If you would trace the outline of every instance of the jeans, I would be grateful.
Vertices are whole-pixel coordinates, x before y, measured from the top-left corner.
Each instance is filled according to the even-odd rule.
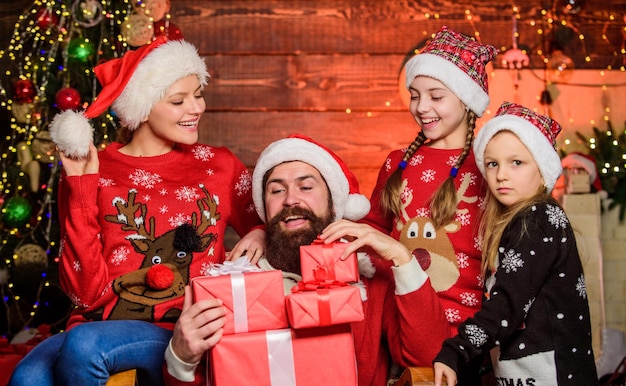
[[[10,386],[28,385],[49,386],[56,385],[105,385],[110,374],[136,368],[139,385],[163,385],[162,370],[165,351],[173,332],[148,322],[131,320],[85,322],[68,331],[51,336],[40,343],[22,359],[15,369],[9,382]]]

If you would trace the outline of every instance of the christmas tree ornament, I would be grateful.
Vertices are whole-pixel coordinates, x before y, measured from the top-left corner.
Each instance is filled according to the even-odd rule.
[[[62,111],[69,110],[73,110],[79,107],[81,103],[81,96],[78,90],[70,87],[66,87],[59,90],[55,97],[55,102],[58,108]]]
[[[101,2],[97,0],[77,0],[72,4],[71,13],[76,23],[83,28],[89,28],[99,24],[103,15]]]
[[[549,72],[549,76],[552,83],[561,83],[569,81],[569,80],[573,74],[574,67],[574,63],[572,59],[568,56],[561,50],[555,50],[548,59],[547,64],[547,68]]]
[[[131,14],[122,27],[122,36],[130,46],[139,47],[151,42],[154,36],[154,30],[153,23],[149,17],[139,14]]]
[[[32,117],[32,113],[34,112],[34,103],[13,103],[11,109],[12,114],[16,121],[20,123],[25,124],[30,122]]]
[[[36,90],[34,85],[32,81],[28,80],[20,79],[15,84],[15,93],[14,98],[17,102],[22,103],[32,103],[36,94]]]
[[[159,21],[163,19],[170,9],[170,0],[133,0],[134,9],[138,14],[142,14],[146,16],[151,17],[154,22]]]
[[[46,251],[40,246],[36,244],[29,243],[23,245],[19,247],[14,250],[14,264],[19,267],[27,266],[32,269],[32,268],[43,269],[47,268],[48,264],[48,257]]]
[[[58,21],[58,17],[57,16],[52,9],[48,8],[43,8],[37,12],[36,17],[36,22],[38,27],[43,30],[47,30],[53,26],[57,25]]]
[[[5,200],[4,204],[1,211],[0,220],[9,227],[18,228],[26,224],[31,216],[32,210],[31,202],[26,198],[19,196],[14,196]]]
[[[154,23],[154,36],[157,37],[163,36],[171,40],[182,40],[183,36],[182,31],[174,24],[166,20],[162,20]]]
[[[68,53],[68,58],[77,62],[86,63],[93,57],[95,50],[94,46],[89,39],[82,37],[77,37],[70,40],[67,51]]]

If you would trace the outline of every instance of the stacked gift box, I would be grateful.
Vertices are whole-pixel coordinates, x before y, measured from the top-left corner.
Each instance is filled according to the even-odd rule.
[[[302,280],[285,296],[282,272],[277,270],[270,271],[231,269],[215,276],[198,277],[192,280],[192,291],[196,300],[214,298],[221,299],[227,311],[223,337],[219,343],[211,349],[208,357],[212,385],[217,386],[236,384],[317,386],[321,384],[330,385],[357,385],[356,361],[350,323],[363,320],[363,309],[359,288],[349,285],[359,280],[357,257],[352,253],[345,259],[339,259],[347,244],[341,243],[325,244],[317,241],[311,245],[301,247]]]

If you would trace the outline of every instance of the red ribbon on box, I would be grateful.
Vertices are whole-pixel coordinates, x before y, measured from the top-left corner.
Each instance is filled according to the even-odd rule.
[[[356,254],[352,252],[346,259],[338,259],[349,244],[340,242],[325,244],[321,239],[316,239],[312,244],[300,247],[300,255],[302,279],[304,282],[316,281],[323,271],[326,280],[345,282],[357,282],[359,278],[358,264]]]

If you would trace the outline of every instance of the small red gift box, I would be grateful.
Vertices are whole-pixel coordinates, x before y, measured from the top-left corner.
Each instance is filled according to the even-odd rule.
[[[302,287],[293,287],[297,291],[286,296],[286,306],[288,319],[289,323],[292,328],[303,328],[323,326],[360,321],[364,319],[363,307],[360,295],[359,288],[352,286],[343,286],[332,288],[319,288],[312,290],[298,290]],[[307,282],[302,285],[306,286]]]
[[[219,343],[210,350],[211,377],[213,386],[233,385],[278,386],[292,385],[303,386],[348,386],[357,384],[357,373],[353,339],[349,324],[335,326],[297,330],[289,329],[275,330],[223,336]]]
[[[306,282],[318,280],[324,280],[344,282],[357,282],[359,278],[358,264],[356,254],[352,253],[344,260],[339,259],[348,244],[340,242],[325,244],[319,239],[313,242],[312,244],[300,247],[300,254],[302,281]]]
[[[192,279],[191,284],[195,301],[214,298],[221,299],[226,310],[226,322],[224,328],[224,334],[231,334],[286,328],[288,324],[286,315],[283,284],[281,270],[260,272],[234,272],[225,275],[196,277]]]

